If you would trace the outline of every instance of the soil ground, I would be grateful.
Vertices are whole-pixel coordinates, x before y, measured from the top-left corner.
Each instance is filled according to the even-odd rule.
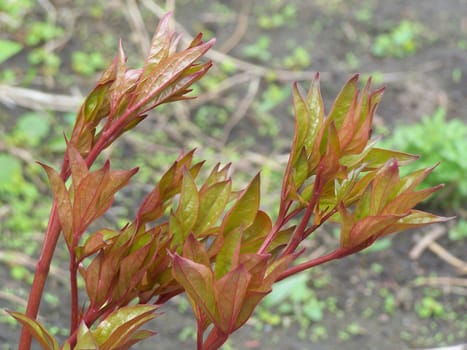
[[[350,1],[337,0],[265,1],[180,1],[175,2],[175,19],[192,35],[201,30],[218,39],[217,49],[222,50],[224,43],[234,41],[228,56],[241,59],[236,72],[245,74],[244,83],[218,95],[211,105],[228,107],[228,112],[249,96],[247,92],[257,78],[260,86],[254,96],[259,99],[271,83],[283,88],[300,79],[305,87],[312,72],[321,71],[322,91],[328,108],[343,82],[355,72],[374,73],[375,85],[386,85],[386,90],[376,120],[378,127],[392,129],[399,124],[416,122],[440,107],[445,109],[449,118],[460,118],[467,122],[466,106],[467,86],[467,0],[383,1],[378,0]],[[432,228],[399,234],[391,240],[391,248],[375,250],[331,263],[310,273],[309,285],[322,307],[323,314],[320,321],[305,321],[294,314],[269,309],[270,318],[256,314],[248,324],[234,335],[224,349],[311,349],[315,350],[416,349],[467,343],[467,294],[465,289],[448,283],[431,286],[429,277],[461,278],[453,267],[428,250],[415,260],[408,254],[421,237],[432,232]],[[104,47],[108,37],[115,50],[116,38],[122,37],[131,63],[140,55],[145,32],[137,23],[144,23],[149,33],[157,22],[153,4],[162,5],[160,1],[116,1],[102,2],[57,0],[51,2],[57,17],[64,25],[73,19],[73,25],[68,28],[70,38],[58,51],[62,59],[65,78],[36,78],[29,86],[37,90],[70,95],[78,89],[85,94],[95,81],[72,72],[69,53],[87,46]],[[262,120],[255,115],[264,105],[250,107],[238,122],[233,125],[227,140],[218,135],[191,134],[183,126],[183,113],[177,110],[165,118],[175,122],[170,145],[162,150],[174,150],[186,136],[193,138],[186,143],[201,146],[206,142],[212,147],[225,148],[216,157],[225,157],[229,149],[241,154],[252,148],[261,159],[278,157],[286,151],[293,129],[288,97],[268,111],[280,130],[275,137],[258,131]],[[178,299],[161,308],[164,313],[151,324],[159,334],[134,349],[194,349],[194,323],[184,301]],[[377,35],[388,32],[403,20],[420,24],[423,29],[415,41],[416,51],[403,58],[374,56],[370,51]],[[41,317],[49,325],[66,325],[68,321],[67,307],[68,289],[59,272],[51,276],[47,288],[48,298],[41,309]],[[25,300],[28,287],[26,282],[11,277],[11,265],[1,263],[0,268],[1,291],[11,291],[0,295],[0,308],[18,309]],[[285,60],[299,44],[311,54],[304,66],[299,68],[303,75],[283,74]],[[0,327],[0,349],[15,349],[17,342],[18,328],[2,320]],[[145,126],[136,137],[123,142],[127,158],[148,145],[140,140],[152,137]],[[437,242],[454,255],[466,259],[466,240],[455,243],[444,236]],[[331,228],[326,228],[309,249],[329,249],[335,242]],[[254,174],[260,165],[245,155],[245,160],[237,162],[236,171]],[[6,124],[26,109],[10,106],[1,109]],[[20,71],[29,69],[24,52],[10,65]],[[65,254],[58,252],[55,265],[66,270]],[[259,73],[247,62],[272,68],[269,73]],[[292,3],[296,13],[290,18],[283,9]],[[38,6],[32,16],[44,17],[44,9]],[[247,147],[241,142],[252,137],[258,142]],[[269,40],[267,47],[257,49],[260,40]],[[282,319],[277,325],[270,320],[276,313]],[[274,18],[281,13],[284,23],[277,25]],[[92,8],[103,13],[98,18],[91,16]],[[246,54],[252,45],[256,45],[256,53]],[[39,157],[39,151],[29,150],[34,156]],[[196,111],[197,105],[190,105],[191,112]],[[429,317],[422,317],[424,306]],[[435,311],[437,305],[441,305],[441,311]],[[266,59],[259,57],[267,51]],[[120,198],[121,205],[129,204]]]

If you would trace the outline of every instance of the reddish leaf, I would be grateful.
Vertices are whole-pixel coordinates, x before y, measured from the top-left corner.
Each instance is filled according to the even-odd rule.
[[[77,188],[80,183],[89,173],[88,167],[85,161],[79,152],[71,143],[67,143],[67,153],[70,165],[72,179],[73,187],[73,193],[76,193]]]
[[[73,247],[72,246],[72,238],[73,212],[69,193],[63,181],[57,172],[50,167],[44,164],[38,163],[43,167],[47,174],[49,179],[55,200],[57,204],[57,208],[60,224],[62,228],[65,240],[69,248]]]
[[[402,194],[404,192],[409,192],[414,190],[438,165],[439,163],[431,167],[426,169],[422,169],[415,171],[401,179],[396,195]]]
[[[372,188],[370,207],[369,215],[376,215],[381,212],[381,211],[392,198],[395,189],[398,184],[400,179],[399,174],[399,168],[396,160],[390,160],[378,171],[373,181]]]
[[[269,254],[250,254],[242,254],[240,257],[240,262],[252,276],[248,288],[250,290],[260,290],[268,267],[268,261],[272,256]]]
[[[187,294],[193,301],[208,317],[213,323],[217,318],[217,314],[214,286],[214,278],[213,273],[210,268],[202,264],[196,263],[175,253],[172,256],[172,275],[185,290]]]
[[[210,266],[210,260],[205,248],[203,244],[198,241],[193,234],[190,234],[186,240],[183,249],[183,256],[188,259],[196,263],[204,265],[208,267]]]
[[[126,295],[126,293],[132,290],[140,281],[149,267],[145,265],[151,249],[151,241],[149,243],[126,256],[119,261],[119,271],[117,283],[114,286],[112,295],[114,300],[118,300],[122,297]]]
[[[244,301],[249,283],[251,278],[251,275],[242,264],[230,271],[215,283],[216,303],[219,315],[218,321],[214,324],[225,333],[231,333],[233,330]]]
[[[82,260],[87,257],[95,253],[107,245],[109,240],[113,238],[119,236],[120,232],[108,229],[103,229],[94,233],[87,238],[83,245],[76,248],[77,259]]]
[[[238,315],[235,323],[233,327],[232,326],[233,330],[239,329],[241,327],[246,323],[251,316],[254,310],[259,303],[269,292],[255,291],[248,291],[245,296],[243,304],[241,309]]]
[[[350,213],[342,202],[341,202],[338,207],[338,211],[340,216],[341,226],[340,243],[341,247],[346,247],[350,245],[351,243],[349,242],[350,238],[350,233],[355,224],[355,221]]]
[[[369,216],[364,218],[356,223],[352,228],[348,236],[347,241],[342,241],[343,245],[342,248],[349,248],[358,246],[372,237],[379,237],[392,225],[398,221],[401,217],[401,215],[380,215],[376,216]]]
[[[381,213],[403,213],[412,208],[418,203],[423,201],[428,198],[432,194],[445,186],[443,185],[438,185],[438,186],[417,191],[412,191],[403,193],[398,196],[385,206]]]

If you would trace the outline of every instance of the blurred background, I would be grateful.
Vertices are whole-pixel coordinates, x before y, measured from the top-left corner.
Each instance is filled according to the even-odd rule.
[[[442,162],[427,181],[430,186],[445,182],[446,188],[423,205],[440,215],[455,216],[457,220],[381,240],[365,253],[306,272],[277,287],[246,326],[229,340],[223,349],[409,349],[438,348],[467,342],[467,101],[467,0],[384,1],[380,0],[215,1],[211,0],[96,0],[1,0],[0,5],[0,308],[23,310],[52,200],[47,181],[36,160],[59,166],[65,146],[62,135],[70,132],[78,107],[103,70],[112,61],[121,38],[131,67],[142,66],[153,30],[165,12],[173,12],[173,27],[183,35],[182,46],[200,31],[207,38],[217,37],[217,44],[207,55],[215,64],[206,77],[193,88],[196,99],[162,107],[136,129],[107,151],[115,168],[141,166],[130,187],[121,193],[101,224],[114,227],[132,219],[133,209],[182,150],[197,148],[197,157],[211,164],[233,162],[234,185],[241,188],[258,170],[262,171],[263,208],[274,215],[294,125],[291,103],[291,84],[297,80],[305,90],[316,72],[320,72],[322,93],[328,111],[342,84],[356,72],[364,83],[371,75],[374,88],[387,87],[375,119],[374,134],[382,136],[382,145],[422,156],[408,171]],[[165,314],[152,324],[159,334],[139,349],[194,349],[195,326],[187,301],[180,297],[165,308]],[[68,320],[66,251],[58,248],[41,316],[59,338],[64,338]],[[325,227],[307,246],[307,254],[317,256],[328,251],[337,243],[334,226]],[[0,349],[14,349],[19,327],[5,314],[0,312]]]

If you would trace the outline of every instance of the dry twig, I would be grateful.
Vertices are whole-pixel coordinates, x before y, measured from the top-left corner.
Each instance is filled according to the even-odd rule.
[[[0,102],[11,107],[19,106],[35,110],[45,110],[62,111],[66,112],[71,111],[75,112],[80,106],[82,102],[82,97],[78,96],[63,95],[57,94],[47,93],[35,90],[6,85],[0,85]]]
[[[453,255],[442,246],[435,241],[447,232],[446,226],[436,225],[431,228],[431,231],[420,240],[412,249],[409,254],[410,258],[414,260],[419,258],[427,248],[431,250],[434,253],[440,258],[449,264],[457,269],[460,274],[467,274],[467,262],[464,261],[458,258]]]

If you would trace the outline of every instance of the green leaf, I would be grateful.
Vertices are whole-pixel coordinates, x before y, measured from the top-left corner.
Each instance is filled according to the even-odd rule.
[[[223,222],[224,235],[232,231],[236,228],[241,227],[245,229],[252,223],[257,214],[260,202],[260,177],[258,173],[255,177],[243,192],[226,215]]]
[[[195,233],[200,234],[216,224],[222,213],[223,213],[231,194],[231,181],[225,181],[221,182],[218,182],[206,188],[203,187],[200,192],[200,196],[199,215],[198,220],[193,230]]]
[[[0,190],[6,190],[10,189],[14,186],[16,186],[23,181],[22,170],[21,162],[16,158],[9,154],[0,153]]]
[[[230,163],[221,168],[220,167],[220,163],[217,163],[209,175],[201,191],[205,190],[204,189],[204,187],[208,187],[215,184],[215,183],[227,181],[228,177],[228,173],[230,168]]]
[[[300,155],[295,162],[292,171],[292,175],[295,188],[299,189],[303,184],[307,178],[309,174],[309,166],[305,148],[302,148]]]
[[[42,115],[38,113],[34,112],[30,112],[21,115],[17,122],[15,126],[15,134],[28,145],[33,146],[37,146],[48,134],[50,130],[50,124],[49,120],[46,115]]]
[[[126,344],[135,334],[140,326],[149,321],[155,317],[154,313],[158,306],[145,304],[145,305],[140,304],[136,305],[122,307],[113,312],[102,321],[99,324],[93,332],[93,336],[97,341],[99,345],[99,350],[109,350],[116,349]]]
[[[385,230],[381,237],[398,232],[405,230],[427,225],[429,224],[445,222],[454,218],[452,217],[443,217],[439,216],[429,213],[417,210],[411,210],[409,214],[401,218],[393,225],[389,229]]]
[[[375,169],[386,163],[389,159],[396,159],[400,166],[406,165],[411,163],[419,158],[417,155],[401,152],[391,150],[376,148],[372,148],[366,156],[364,157],[363,162],[367,163],[367,170],[371,169]]]
[[[1,64],[13,56],[20,52],[23,48],[23,47],[20,43],[13,41],[0,39],[0,64]]]
[[[340,128],[345,116],[353,103],[354,97],[358,90],[358,82],[359,76],[356,74],[346,82],[344,86],[341,90],[334,102],[330,111],[327,119],[327,123],[334,122],[338,130]]]
[[[84,322],[81,322],[80,326],[79,326],[77,338],[77,342],[73,350],[85,350],[98,349],[98,345],[92,333],[85,324]]]
[[[176,216],[180,223],[182,227],[183,237],[179,237],[183,240],[182,241],[173,243],[182,243],[186,238],[194,226],[198,217],[200,203],[198,191],[194,180],[189,171],[185,170],[182,182],[179,205],[174,215]],[[177,236],[173,239],[177,240]]]
[[[32,319],[21,313],[9,311],[7,311],[9,314],[22,324],[39,343],[43,349],[48,350],[59,350],[59,346],[57,342],[53,336],[37,321]]]
[[[242,227],[237,230],[231,231],[224,237],[224,241],[220,250],[216,258],[215,270],[215,274],[216,280],[220,278],[233,268],[237,267],[240,251],[242,236]]]

